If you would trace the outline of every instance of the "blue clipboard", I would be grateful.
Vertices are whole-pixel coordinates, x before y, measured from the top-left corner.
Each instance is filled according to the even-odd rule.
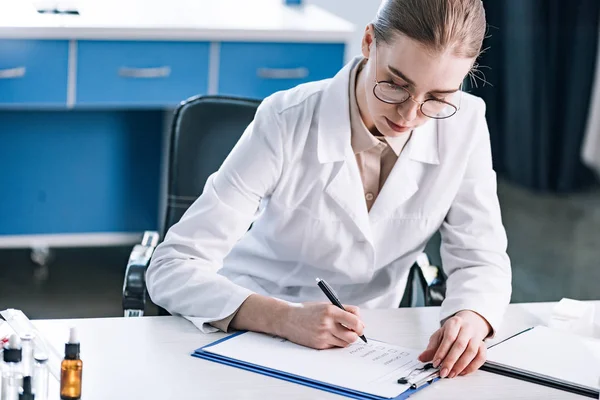
[[[354,390],[307,378],[297,375],[234,359],[205,351],[205,349],[236,337],[246,332],[240,331],[195,350],[192,356],[203,359],[227,365],[268,376],[299,384],[321,390],[347,397],[360,400],[387,400],[388,398]],[[409,389],[392,400],[402,400],[407,398],[418,391],[424,389],[440,378],[436,378],[435,380],[417,389]]]

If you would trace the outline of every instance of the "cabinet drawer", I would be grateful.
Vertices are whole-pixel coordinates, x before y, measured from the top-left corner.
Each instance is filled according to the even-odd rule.
[[[221,44],[219,75],[219,94],[236,95],[248,97],[263,98],[277,91],[291,88],[301,83],[333,77],[344,64],[344,44],[298,43],[253,43],[227,42]]]
[[[68,59],[69,45],[68,41],[22,40],[0,40],[0,105],[52,105],[65,106],[67,97],[68,65]]]
[[[206,93],[208,85],[209,43],[181,42],[165,42],[79,41],[78,46],[77,92],[76,105],[165,106],[174,105],[191,96]]]

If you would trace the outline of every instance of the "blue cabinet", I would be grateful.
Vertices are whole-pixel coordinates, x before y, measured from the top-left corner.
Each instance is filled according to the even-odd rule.
[[[163,112],[159,110],[72,110],[68,111],[46,110],[0,110],[0,185],[3,194],[0,198],[0,235],[21,235],[67,233],[137,232],[156,228],[158,209]]]
[[[0,175],[0,186],[12,193],[0,199],[0,236],[21,235],[137,232],[157,228],[161,174],[161,157],[166,154],[163,130],[166,125],[165,110],[192,96],[210,93],[256,98],[263,98],[277,91],[291,88],[301,83],[333,77],[344,64],[344,43],[223,42],[84,40],[0,40],[0,170],[12,172]]]
[[[145,107],[174,105],[191,96],[206,93],[208,87],[209,43],[195,42],[166,42],[78,41],[76,106],[104,106],[111,105]]]
[[[68,61],[69,41],[39,40],[0,40],[0,105],[9,106],[21,106],[25,105],[40,106],[54,106],[65,107],[67,99]]]
[[[343,65],[344,59],[344,44],[314,43],[266,43],[226,42],[221,44],[220,57],[219,82],[218,90],[219,94],[244,96],[246,97],[263,98],[277,91],[291,88],[302,83],[333,77]]]
[[[308,43],[226,42],[219,44],[220,52],[210,54],[211,43],[203,42],[136,41],[73,41],[71,47],[68,41],[38,40],[0,40],[0,106],[38,106],[67,107],[67,92],[75,93],[69,100],[69,106],[112,108],[155,108],[172,107],[189,97],[208,93],[209,76],[213,78],[212,86],[218,94],[258,98],[263,98],[277,91],[292,88],[298,84],[333,77],[344,64],[344,43]],[[210,64],[215,69],[209,74]],[[211,60],[211,56],[220,58]]]

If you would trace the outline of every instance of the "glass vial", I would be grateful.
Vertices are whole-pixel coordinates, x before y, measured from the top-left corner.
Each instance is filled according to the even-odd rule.
[[[22,353],[20,341],[17,335],[13,334],[10,338],[8,344],[5,345],[3,352],[2,375],[1,400],[19,400],[19,393],[22,383],[22,376],[21,367]]]
[[[34,388],[33,391],[35,395],[35,400],[47,400],[48,398],[49,372],[47,363],[48,359],[47,355],[40,353],[36,353],[34,358],[35,360],[33,368],[33,384]]]
[[[81,398],[82,374],[83,364],[80,358],[80,344],[77,336],[77,332],[75,328],[71,328],[69,341],[65,346],[65,357],[61,364],[60,398],[64,400],[77,400]]]
[[[28,333],[21,336],[22,358],[22,362],[21,367],[23,376],[32,376],[33,356],[34,345],[33,344],[34,334]]]

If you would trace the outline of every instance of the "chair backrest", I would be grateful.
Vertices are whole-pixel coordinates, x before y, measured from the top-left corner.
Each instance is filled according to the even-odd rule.
[[[202,192],[208,177],[217,171],[248,125],[252,122],[260,101],[251,99],[219,96],[198,96],[183,102],[175,112],[170,135],[168,167],[167,198],[164,223],[161,228],[162,239],[170,227],[180,219],[183,214]]]

